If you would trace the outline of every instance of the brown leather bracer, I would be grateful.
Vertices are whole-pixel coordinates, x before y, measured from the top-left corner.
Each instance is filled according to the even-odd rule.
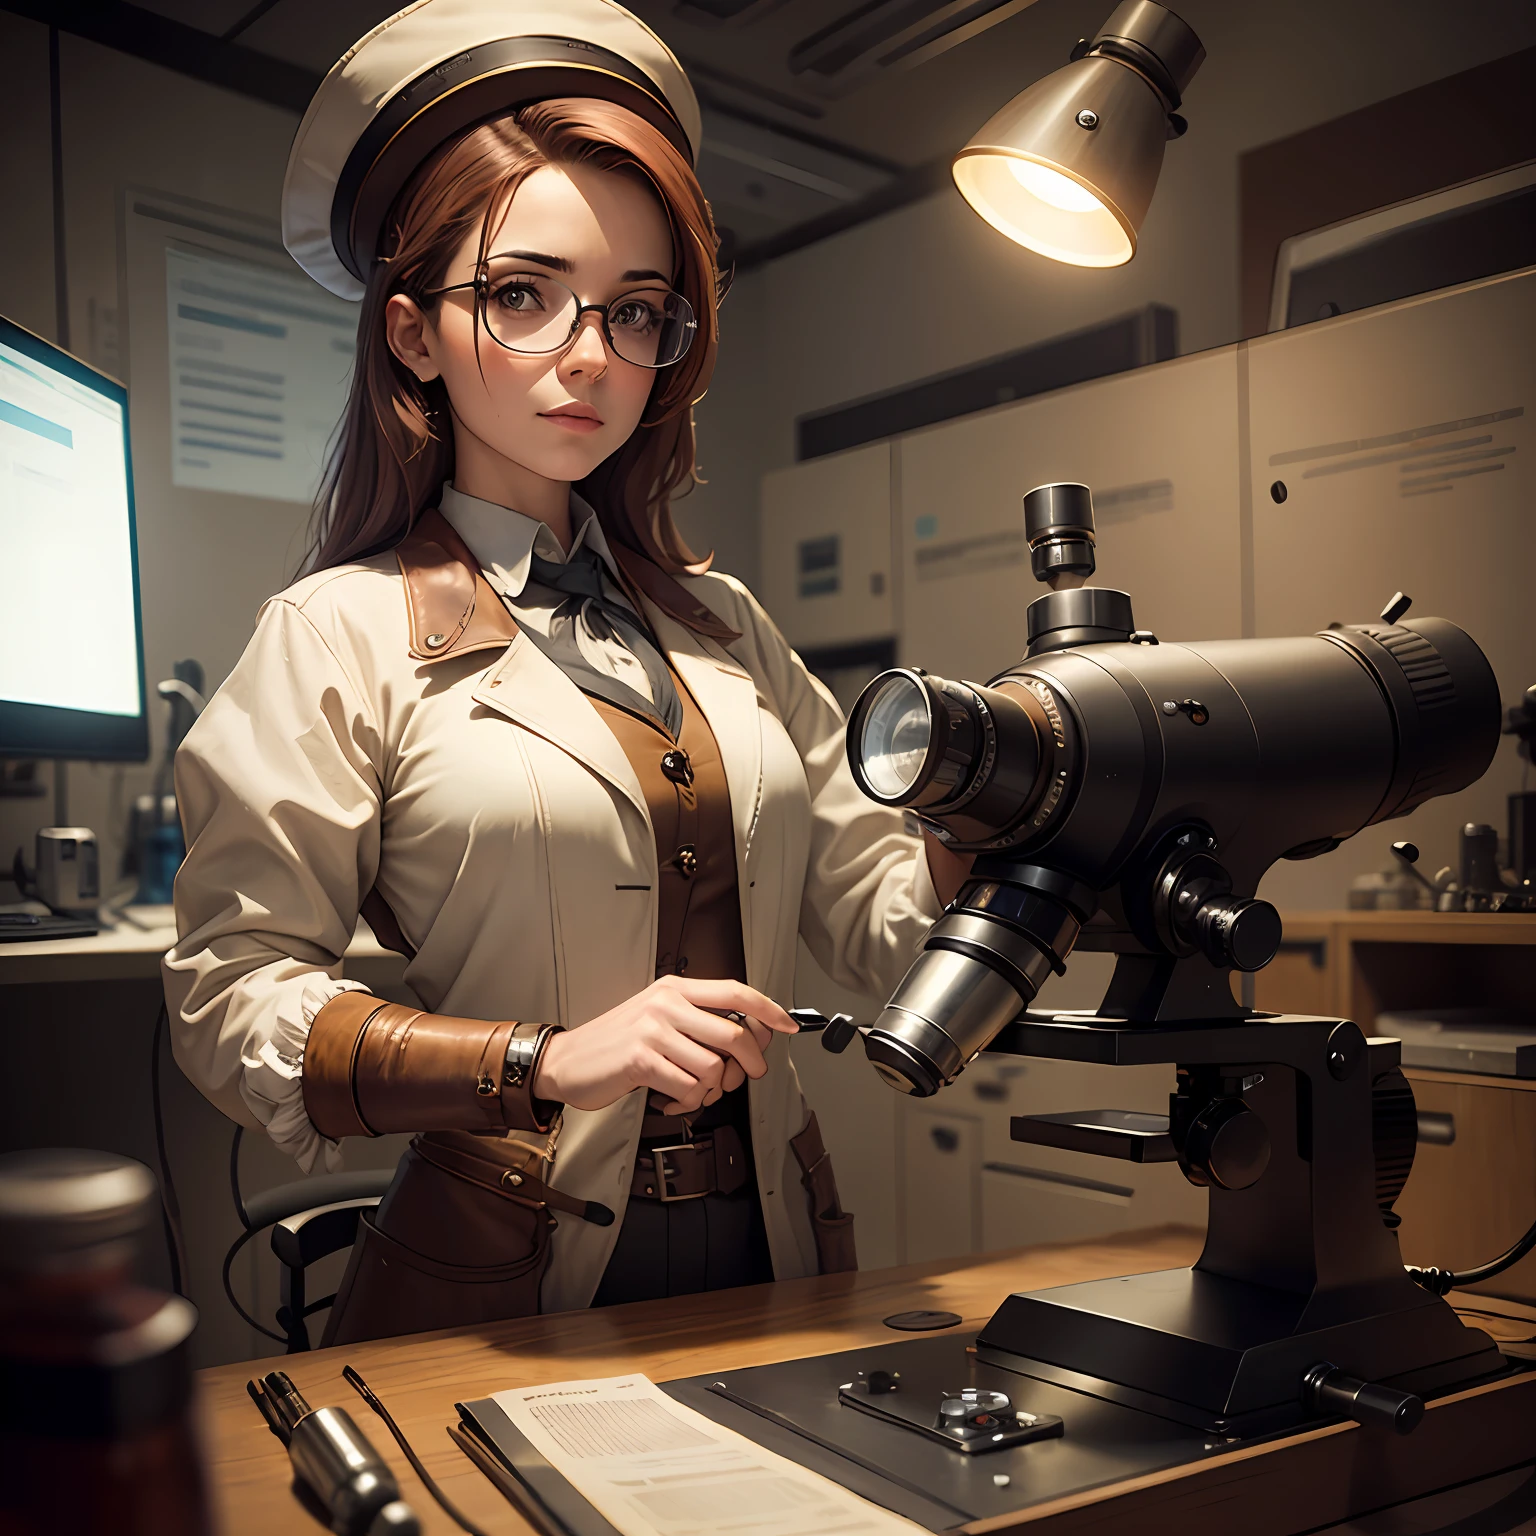
[[[315,1015],[304,1054],[302,1086],[306,1114],[321,1134],[335,1141],[346,1136],[375,1136],[397,1132],[464,1130],[485,1133],[549,1130],[561,1106],[534,1098],[530,1088],[538,1064],[517,1080],[503,1069],[510,1040],[535,1037],[545,1026],[447,1017],[384,1002],[369,993],[350,991],[333,998]]]

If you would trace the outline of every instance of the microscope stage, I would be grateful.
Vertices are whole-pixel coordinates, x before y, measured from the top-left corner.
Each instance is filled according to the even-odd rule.
[[[974,1333],[957,1333],[868,1346],[861,1349],[665,1383],[669,1395],[729,1428],[937,1532],[1154,1471],[1198,1461],[1227,1449],[1227,1442],[1144,1411],[982,1362],[973,1354]],[[898,1389],[885,1400],[894,1409],[896,1397],[912,1420],[936,1421],[941,1400],[967,1387],[1006,1393],[1015,1408],[1043,1420],[1056,1416],[1063,1420],[1063,1433],[979,1454],[967,1454],[914,1427],[906,1427],[839,1401],[839,1390],[862,1373],[900,1374]]]

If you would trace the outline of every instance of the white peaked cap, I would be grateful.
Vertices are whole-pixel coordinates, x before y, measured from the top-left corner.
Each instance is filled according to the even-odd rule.
[[[695,164],[701,137],[700,111],[692,87],[676,58],[651,28],[610,0],[416,0],[361,38],[326,75],[298,128],[288,163],[282,197],[283,243],[302,268],[329,290],[345,299],[361,299],[385,216],[407,179],[436,149],[471,124],[532,102],[562,96],[596,97],[623,105],[655,125]]]

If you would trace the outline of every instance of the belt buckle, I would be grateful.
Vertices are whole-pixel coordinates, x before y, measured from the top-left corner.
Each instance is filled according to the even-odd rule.
[[[699,1150],[699,1144],[691,1142],[653,1148],[649,1153],[655,1172],[658,1197],[662,1203],[675,1203],[702,1197],[711,1191],[705,1190],[684,1194],[670,1194],[667,1188],[667,1173],[664,1160],[667,1153]],[[679,1170],[673,1169],[671,1173],[675,1177]]]

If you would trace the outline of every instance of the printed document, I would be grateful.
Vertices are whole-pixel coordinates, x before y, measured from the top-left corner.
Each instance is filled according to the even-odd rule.
[[[493,1399],[530,1443],[624,1536],[910,1536],[923,1529],[672,1400],[644,1375],[630,1376],[522,1388],[496,1393]]]

